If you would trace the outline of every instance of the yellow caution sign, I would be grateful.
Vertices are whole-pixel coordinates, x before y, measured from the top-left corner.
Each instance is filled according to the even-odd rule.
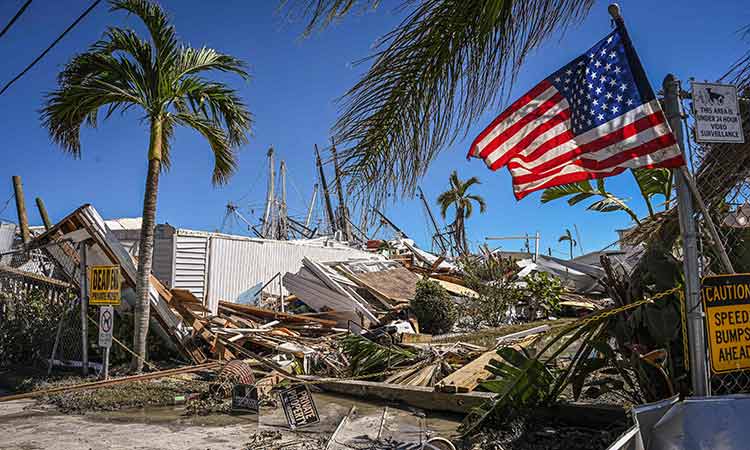
[[[702,282],[701,296],[706,316],[707,331],[710,354],[711,367],[714,372],[720,373],[743,370],[750,368],[750,274],[734,274],[705,277]]]
[[[92,266],[90,271],[89,290],[89,303],[95,305],[119,305],[121,301],[121,291],[120,270],[120,266]]]

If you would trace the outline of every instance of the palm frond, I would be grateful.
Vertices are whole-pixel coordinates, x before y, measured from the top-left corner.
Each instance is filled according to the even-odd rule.
[[[372,66],[360,81],[347,92],[341,103],[342,112],[334,128],[335,141],[342,144],[343,173],[350,176],[351,191],[359,192],[358,186],[367,185],[366,192],[375,196],[375,201],[385,201],[389,194],[412,194],[417,183],[439,151],[467,132],[469,127],[484,112],[497,106],[497,100],[508,91],[527,55],[553,33],[564,29],[586,15],[594,0],[532,0],[521,2],[489,2],[485,0],[427,0],[410,4],[415,8],[398,27],[386,35],[379,44],[377,53],[363,61],[372,62]]]
[[[362,11],[373,10],[378,7],[381,0],[283,0],[280,9],[282,10],[286,9],[288,18],[295,20],[301,17],[308,21],[304,31],[304,36],[309,36],[317,29],[324,29],[336,21],[351,13],[355,9]]]
[[[633,169],[631,172],[636,181],[640,192],[647,206],[650,216],[654,216],[654,209],[651,201],[653,196],[658,195],[663,195],[666,201],[671,197],[672,177],[672,171],[669,169]]]
[[[579,182],[556,186],[551,187],[544,190],[541,197],[541,202],[544,203],[571,195],[584,194],[596,195],[594,189],[589,181],[582,181]],[[572,204],[576,204],[579,200]]]
[[[187,75],[195,74],[201,72],[216,70],[217,71],[233,73],[238,75],[245,79],[250,77],[246,69],[247,65],[241,60],[231,56],[223,54],[213,49],[204,47],[199,49],[188,47],[181,47],[179,51],[179,56],[175,68],[176,73],[175,78],[179,79]]]
[[[722,76],[720,80],[726,80],[731,83],[736,85],[741,89],[750,86],[750,51],[748,51],[735,62],[730,68],[725,75]],[[750,24],[738,30],[744,40],[750,40]]]
[[[486,202],[484,198],[478,195],[474,194],[466,196],[468,197],[466,198],[474,201],[479,205],[480,209],[480,213],[484,213],[485,212],[487,207]]]
[[[239,146],[247,141],[247,132],[252,124],[252,117],[244,103],[240,98],[235,90],[222,83],[209,82],[197,77],[191,76],[182,79],[174,97],[184,99],[184,104],[189,105],[194,114],[201,114],[204,118],[224,127],[230,146]]]
[[[165,68],[171,66],[178,48],[178,43],[174,27],[169,22],[169,18],[159,4],[148,0],[110,0],[110,11],[125,11],[137,16],[141,19],[146,26],[153,42],[156,51],[155,56],[158,62],[155,66],[161,68]]]
[[[391,367],[412,359],[417,356],[415,353],[397,346],[384,346],[358,335],[352,334],[348,334],[339,340],[342,350],[348,357],[351,364],[351,370],[353,375],[357,376],[381,372]]]
[[[179,124],[195,130],[199,133],[204,136],[209,143],[214,156],[214,167],[212,181],[215,184],[225,184],[236,170],[237,162],[235,146],[231,145],[224,130],[215,122],[197,114],[178,113],[173,116],[175,122]]]
[[[437,197],[437,202],[440,207],[441,216],[446,219],[447,212],[450,207],[455,203],[457,197],[455,191],[451,189],[451,190],[442,193]]]
[[[590,205],[585,209],[601,212],[609,212],[622,211],[627,213],[637,221],[638,221],[637,217],[633,211],[631,210],[623,200],[614,196],[608,196]]]

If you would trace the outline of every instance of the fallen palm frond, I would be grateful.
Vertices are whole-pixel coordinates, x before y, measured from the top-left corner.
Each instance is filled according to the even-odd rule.
[[[534,358],[525,352],[510,348],[501,348],[497,352],[500,359],[492,360],[487,369],[498,378],[480,384],[486,389],[499,395],[469,414],[462,425],[462,433],[468,434],[493,414],[504,416],[536,406],[545,406],[554,403],[566,389],[570,387],[576,399],[581,394],[592,375],[596,373],[598,377],[588,384],[587,394],[594,396],[612,392],[633,403],[643,402],[642,387],[651,384],[649,376],[644,373],[640,356],[633,352],[630,358],[625,358],[622,351],[610,344],[614,322],[624,313],[652,303],[659,298],[668,297],[680,291],[677,287],[648,298],[616,308],[602,311],[580,320],[565,328],[547,342]],[[558,360],[563,355],[571,355],[569,363],[564,367],[559,367]],[[658,397],[661,393],[652,393]]]
[[[347,355],[351,364],[351,369],[352,375],[357,376],[369,374],[379,373],[409,360],[413,360],[417,355],[410,351],[394,345],[386,346],[379,344],[361,336],[353,334],[349,334],[340,339],[341,350]]]

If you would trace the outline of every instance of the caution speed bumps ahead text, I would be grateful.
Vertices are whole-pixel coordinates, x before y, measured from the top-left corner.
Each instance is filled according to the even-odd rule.
[[[719,373],[746,369],[750,368],[750,274],[737,274],[704,277],[701,288],[701,296],[705,310],[710,358],[713,371]]]

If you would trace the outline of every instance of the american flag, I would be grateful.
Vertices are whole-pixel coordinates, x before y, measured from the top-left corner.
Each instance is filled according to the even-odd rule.
[[[515,197],[519,200],[534,191],[565,184],[616,175],[630,168],[678,167],[684,164],[683,156],[667,124],[663,113],[624,28],[619,27],[587,51],[534,87],[499,115],[473,142],[468,156],[482,158],[492,171],[507,166],[512,176]]]

